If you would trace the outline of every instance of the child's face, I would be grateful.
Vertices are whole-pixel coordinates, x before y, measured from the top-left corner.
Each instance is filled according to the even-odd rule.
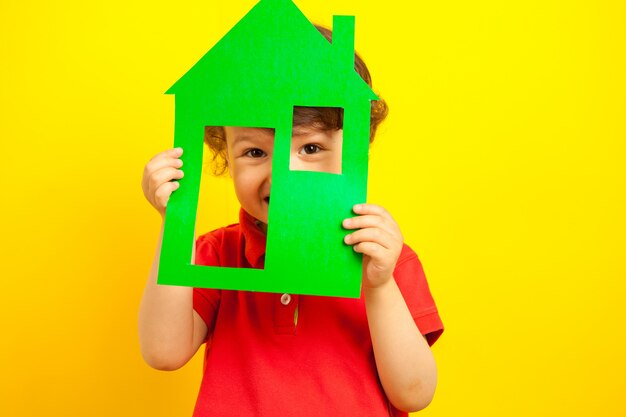
[[[225,127],[226,136],[228,169],[233,179],[236,195],[242,207],[251,215],[265,224],[268,222],[268,210],[270,198],[274,136],[273,131],[264,129],[235,127]],[[295,128],[293,132],[290,156],[290,169],[322,172],[341,173],[342,130],[328,132],[304,128]]]

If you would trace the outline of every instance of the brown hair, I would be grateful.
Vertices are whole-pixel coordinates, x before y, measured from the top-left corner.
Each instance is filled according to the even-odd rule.
[[[343,129],[343,109],[331,107],[308,107],[294,106],[293,126],[308,126],[325,131],[331,131]],[[213,153],[214,173],[218,175],[224,174],[227,169],[226,140],[226,134],[223,126],[206,126],[204,141]],[[372,143],[378,126],[387,117],[388,109],[386,102],[381,98],[376,101],[371,101],[370,132],[370,143]],[[371,75],[366,65],[359,55],[355,51],[355,70],[371,89],[372,85]],[[319,25],[314,25],[317,29],[328,41],[332,43],[332,31]]]

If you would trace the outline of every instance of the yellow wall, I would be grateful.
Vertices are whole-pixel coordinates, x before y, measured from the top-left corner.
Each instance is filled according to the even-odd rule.
[[[312,19],[329,25],[332,13],[357,15],[357,46],[373,71],[375,87],[389,102],[391,113],[372,149],[370,201],[385,204],[401,224],[406,240],[419,252],[447,329],[434,349],[441,371],[437,396],[423,416],[616,416],[624,414],[626,247],[625,197],[626,87],[626,4],[622,1],[525,1],[385,2],[300,0],[297,4]],[[173,99],[162,94],[254,4],[252,0],[229,2],[130,2],[114,0],[95,4],[83,1],[47,2],[2,1],[0,8],[1,259],[0,326],[0,416],[157,416],[190,415],[199,383],[201,356],[183,370],[171,374],[151,370],[141,361],[136,334],[137,310],[159,228],[158,216],[143,199],[139,185],[143,166],[150,156],[173,143]],[[204,206],[201,228],[214,227],[236,217],[232,195],[225,209]],[[227,179],[214,186],[226,191]]]

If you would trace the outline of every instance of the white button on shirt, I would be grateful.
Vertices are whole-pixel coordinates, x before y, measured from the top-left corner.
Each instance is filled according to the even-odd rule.
[[[286,293],[282,295],[280,299],[281,303],[286,306],[290,304],[292,299],[291,295]]]

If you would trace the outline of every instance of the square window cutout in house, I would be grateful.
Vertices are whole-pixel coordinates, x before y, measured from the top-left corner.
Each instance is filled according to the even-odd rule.
[[[271,160],[275,129],[268,128],[206,126],[204,133],[204,143],[203,162],[196,220],[196,239],[212,231],[246,221],[248,226],[256,227],[261,233],[254,235],[264,240],[267,227],[267,221],[269,202],[269,191],[271,172]],[[255,251],[249,251],[246,255],[252,259]],[[242,206],[250,216],[239,212]],[[231,233],[235,230],[231,226],[227,233]],[[200,265],[196,259],[195,265]]]
[[[290,171],[311,171],[338,174],[342,173],[343,118],[344,112],[343,108],[337,107],[305,107],[295,106],[293,116],[293,127],[290,162]]]

